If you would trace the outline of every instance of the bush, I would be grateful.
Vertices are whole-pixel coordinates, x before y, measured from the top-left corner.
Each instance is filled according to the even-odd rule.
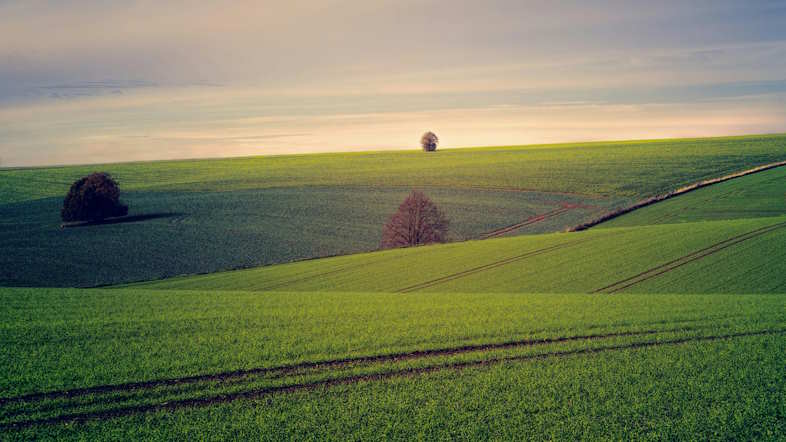
[[[73,183],[64,201],[61,215],[63,222],[84,221],[97,221],[112,217],[125,216],[128,212],[128,207],[119,201],[119,190],[117,184],[108,173],[96,172],[80,179]]]
[[[449,221],[431,200],[421,192],[413,191],[404,201],[383,229],[381,249],[405,247],[435,243],[441,243],[446,241]]]
[[[424,151],[431,152],[436,150],[439,140],[435,133],[429,131],[423,134],[421,138],[421,144]]]

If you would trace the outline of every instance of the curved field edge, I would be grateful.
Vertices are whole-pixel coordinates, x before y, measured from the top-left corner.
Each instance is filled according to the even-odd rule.
[[[409,193],[408,189],[392,187],[345,187],[341,186],[214,192],[127,192],[122,200],[134,207],[128,221],[135,216],[143,221],[60,229],[57,214],[63,200],[55,198],[5,205],[0,226],[0,286],[88,287],[167,278],[178,275],[206,273],[368,251],[378,249],[382,227],[392,212]],[[609,206],[605,200],[586,200],[581,197],[533,192],[515,192],[480,189],[430,188],[427,193],[451,220],[450,240],[463,240],[550,211],[555,206],[570,206],[566,213],[526,226],[527,233],[559,230]]]
[[[560,231],[620,205],[688,183],[786,158],[786,135],[727,138],[581,144],[553,146],[447,150],[428,155],[421,152],[377,152],[352,154],[312,155],[109,165],[107,171],[116,175],[132,216],[146,221],[59,230],[59,197],[38,198],[42,195],[64,195],[71,180],[96,169],[91,166],[0,171],[0,201],[21,200],[0,205],[0,248],[0,286],[31,286],[92,287],[284,263],[319,257],[351,254],[378,248],[382,226],[412,186],[425,188],[431,198],[451,216],[453,240],[499,235],[505,236]]]
[[[786,248],[776,246],[786,243],[786,217],[772,217],[586,230],[581,232],[523,236],[385,251],[323,259],[244,270],[155,281],[129,286],[160,289],[203,289],[208,290],[405,292],[412,291],[453,292],[590,293],[680,259],[680,264],[669,269],[693,268],[731,253],[743,253],[737,259],[725,262],[723,268],[729,284],[720,288],[707,279],[702,279],[707,285],[691,284],[692,293],[709,293],[721,291],[727,293],[786,293],[786,280],[770,276],[786,270]],[[673,274],[669,271],[656,275],[659,281],[668,281]],[[678,286],[668,285],[668,291],[690,293]],[[626,290],[639,289],[634,285]]]
[[[734,179],[769,170],[780,167],[786,166],[786,161],[780,161],[763,165],[715,178],[704,180],[685,186],[679,188],[669,192],[639,201],[631,205],[605,214],[591,221],[569,228],[568,231],[572,232],[584,230],[609,221],[629,213],[652,205],[676,197],[713,185],[725,182]]]
[[[597,228],[628,227],[641,225],[668,224],[708,220],[736,219],[774,216],[786,213],[786,168],[779,167],[710,186],[635,211],[597,226]]]

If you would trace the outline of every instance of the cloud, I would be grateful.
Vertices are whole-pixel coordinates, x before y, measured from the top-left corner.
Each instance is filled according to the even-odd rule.
[[[715,0],[654,2],[611,0],[592,2],[392,0],[188,1],[0,0],[0,152],[18,164],[70,161],[82,148],[96,158],[109,158],[114,144],[117,160],[215,154],[222,142],[228,153],[280,151],[401,146],[416,125],[414,121],[389,128],[381,115],[421,117],[435,111],[451,132],[441,134],[459,144],[561,140],[615,133],[581,126],[593,120],[596,107],[606,110],[621,106],[648,106],[649,113],[632,113],[648,119],[660,104],[711,132],[777,128],[772,119],[784,116],[776,109],[766,116],[786,88],[786,6],[783,2]],[[522,118],[545,126],[502,131],[489,119],[470,132],[450,123],[449,113],[468,109],[497,111],[508,108]],[[700,118],[714,107],[728,111],[735,105],[740,115],[756,115],[745,125],[712,123]],[[370,141],[373,129],[385,135],[385,143],[338,142],[337,134],[350,135],[348,120]],[[626,129],[619,134],[657,136],[648,120],[641,123],[642,130]],[[675,134],[679,125],[673,121],[661,125],[662,135]],[[526,109],[539,109],[553,119],[546,121]],[[377,115],[380,121],[370,126],[363,115]],[[321,126],[326,120],[341,128],[342,132]],[[683,108],[696,112],[689,116],[678,112]]]

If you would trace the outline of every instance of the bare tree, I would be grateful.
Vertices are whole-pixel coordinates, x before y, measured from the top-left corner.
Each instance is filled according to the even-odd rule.
[[[437,135],[430,131],[428,131],[422,135],[421,139],[421,143],[423,150],[428,152],[435,151],[439,142]]]
[[[449,221],[433,202],[420,191],[412,191],[400,206],[397,211],[383,229],[381,245],[382,249],[414,246],[435,243],[441,243],[446,241]]]

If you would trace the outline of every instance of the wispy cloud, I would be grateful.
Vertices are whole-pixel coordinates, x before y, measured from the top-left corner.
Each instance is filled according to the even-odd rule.
[[[564,140],[602,135],[593,124],[607,128],[604,137],[682,135],[682,123],[657,112],[661,127],[650,124],[661,105],[695,126],[694,134],[786,129],[786,122],[773,103],[781,104],[786,82],[786,3],[769,1],[632,2],[619,0],[550,2],[495,0],[488,2],[423,0],[419,1],[297,0],[284,2],[152,1],[31,0],[23,2],[0,1],[0,152],[7,163],[84,162],[76,156],[90,151],[91,158],[118,159],[311,150],[409,145],[410,133],[436,123],[416,120],[437,112],[442,138],[455,145]],[[502,109],[541,126],[502,131],[491,118],[508,121]],[[715,109],[748,118],[735,124],[707,117]],[[468,109],[485,123],[453,125],[448,117],[459,117]],[[626,121],[627,130],[595,121],[597,114]],[[636,132],[629,114],[642,118]]]

